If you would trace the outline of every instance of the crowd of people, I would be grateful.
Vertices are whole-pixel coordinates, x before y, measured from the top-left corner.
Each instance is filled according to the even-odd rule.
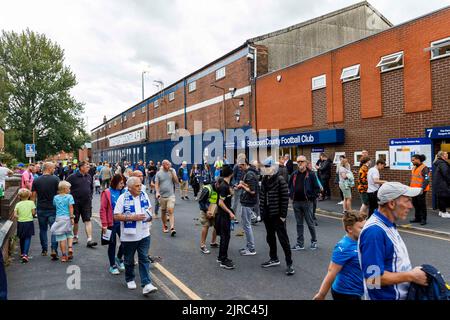
[[[235,224],[240,220],[245,238],[240,254],[244,256],[256,256],[257,247],[252,226],[262,221],[265,226],[269,257],[260,267],[267,268],[281,265],[277,251],[277,238],[283,250],[286,266],[285,273],[289,276],[294,275],[292,251],[305,250],[304,224],[306,223],[310,236],[309,250],[318,249],[317,222],[315,216],[317,201],[331,199],[330,185],[332,161],[323,153],[314,165],[303,154],[296,158],[297,168],[288,155],[276,160],[272,157],[250,163],[245,154],[238,154],[233,166],[225,159],[217,159],[211,169],[207,162],[202,165],[194,164],[189,171],[186,161],[176,171],[169,160],[145,163],[141,161],[134,165],[125,161],[112,165],[107,162],[92,164],[82,161],[75,166],[68,166],[70,174],[66,175],[66,167],[49,162],[31,164],[23,171],[18,203],[15,209],[22,262],[27,264],[31,240],[34,233],[33,218],[37,216],[42,257],[48,255],[48,229],[51,234],[50,259],[65,262],[75,259],[74,245],[78,243],[79,223],[82,219],[87,239],[86,246],[90,248],[97,246],[92,233],[92,204],[94,192],[100,193],[100,218],[102,229],[101,243],[108,246],[109,272],[114,275],[124,273],[128,289],[136,289],[134,267],[138,265],[144,296],[158,289],[152,283],[149,269],[152,258],[149,254],[152,222],[161,215],[162,232],[176,237],[175,218],[176,187],[179,187],[181,200],[189,201],[188,190],[191,185],[200,210],[201,234],[199,247],[202,254],[211,254],[206,244],[208,235],[212,229],[210,248],[218,248],[217,262],[222,269],[235,269],[235,263],[228,257],[228,249]],[[413,167],[409,186],[380,179],[380,173],[385,167],[384,160],[377,160],[373,165],[366,150],[361,156],[357,179],[353,175],[348,159],[342,155],[336,169],[336,178],[343,200],[343,223],[345,235],[336,245],[326,276],[314,299],[324,299],[330,290],[334,299],[405,299],[410,284],[427,285],[427,276],[420,267],[412,268],[406,247],[396,227],[397,221],[405,219],[411,208],[415,207],[415,218],[410,222],[426,224],[427,215],[426,194],[430,189],[430,171],[425,164],[425,155],[412,155]],[[446,210],[450,205],[450,167],[447,153],[442,151],[437,154],[434,164],[432,186],[436,193],[440,217],[450,217]],[[286,222],[290,200],[294,211],[297,238],[291,247]],[[358,211],[351,209],[352,190],[356,185],[362,204]],[[0,167],[0,172],[4,177],[13,173]],[[149,194],[154,194],[154,209]]]

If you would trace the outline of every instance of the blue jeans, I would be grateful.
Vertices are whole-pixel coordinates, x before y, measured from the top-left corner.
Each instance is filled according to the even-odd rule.
[[[3,255],[2,254],[2,249],[0,245],[0,300],[7,300],[7,280],[6,273],[4,265]]]
[[[246,248],[251,251],[255,250],[255,242],[251,224],[251,219],[253,212],[254,208],[251,207],[241,206],[242,218],[242,226],[246,237],[247,243]]]
[[[122,242],[124,254],[125,276],[126,282],[135,281],[134,262],[134,256],[137,250],[138,256],[139,268],[139,272],[141,280],[141,286],[143,287],[146,285],[151,283],[151,279],[149,271],[150,263],[148,256],[148,253],[150,245],[150,236],[139,241],[131,242]]]
[[[304,243],[304,220],[306,220],[307,225],[311,235],[311,242],[317,242],[314,220],[313,215],[313,202],[307,201],[293,201],[293,207],[297,224],[297,244],[303,247]]]
[[[120,239],[120,222],[115,222],[112,229],[111,238],[110,243],[108,247],[108,255],[110,263],[111,268],[112,267],[116,265],[115,259],[116,255],[114,254],[116,253],[117,235]],[[117,257],[121,261],[123,257],[123,247],[122,243],[121,243],[118,250]]]
[[[48,229],[52,226],[55,221],[56,215],[56,211],[43,210],[37,209],[37,211],[40,233],[40,239],[42,251],[48,251],[48,238],[47,233]],[[57,243],[56,238],[53,234],[51,237],[51,249],[57,252],[58,246],[58,241]]]
[[[20,241],[21,254],[24,255],[28,255],[31,243],[31,237],[27,237],[29,238],[21,238]]]

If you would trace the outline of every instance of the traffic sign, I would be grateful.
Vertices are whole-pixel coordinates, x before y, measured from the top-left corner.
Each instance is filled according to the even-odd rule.
[[[26,143],[25,148],[26,157],[31,158],[35,157],[36,153],[37,153],[36,151],[35,144],[27,144]]]

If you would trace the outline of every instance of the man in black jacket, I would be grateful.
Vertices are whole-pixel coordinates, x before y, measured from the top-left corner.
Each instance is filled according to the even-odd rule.
[[[313,216],[313,204],[320,190],[315,173],[307,168],[308,162],[305,156],[298,156],[297,161],[299,169],[292,174],[289,183],[289,190],[290,196],[293,201],[293,207],[297,224],[297,244],[291,249],[295,251],[304,250],[304,230],[303,225],[305,219],[311,235],[311,244],[310,249],[313,250],[317,249],[317,241]]]
[[[234,199],[241,202],[242,225],[247,241],[246,247],[240,250],[240,254],[244,256],[256,255],[255,246],[255,242],[251,223],[252,221],[252,216],[256,206],[258,187],[258,174],[255,168],[250,166],[245,158],[240,157],[237,163],[243,173],[242,179],[238,181],[236,188],[242,190],[240,194],[240,199]]]
[[[433,190],[437,197],[438,206],[439,210],[439,216],[443,218],[450,218],[450,213],[446,212],[446,209],[450,207],[450,166],[448,162],[448,153],[444,151],[439,151],[436,157],[434,164],[432,183]]]
[[[290,156],[291,155],[287,154],[285,156],[285,161],[284,165],[287,169],[289,177],[293,174],[294,169],[294,165],[292,159],[291,161]]]
[[[260,197],[260,212],[266,228],[267,234],[266,240],[270,248],[270,260],[260,265],[264,268],[281,265],[277,255],[277,251],[276,234],[284,252],[287,266],[286,275],[293,275],[295,272],[292,266],[292,262],[290,245],[286,227],[286,220],[288,208],[289,198],[288,186],[284,178],[280,176],[275,161],[270,157],[265,160],[263,164],[265,168],[262,168],[261,173],[263,176]]]
[[[332,162],[325,153],[320,154],[320,159],[316,164],[316,170],[317,168],[319,178],[324,190],[323,194],[323,198],[318,200],[325,200],[330,199],[331,193],[329,183],[331,176]]]

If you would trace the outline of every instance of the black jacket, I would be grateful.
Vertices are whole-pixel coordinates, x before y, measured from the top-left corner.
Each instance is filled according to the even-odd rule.
[[[288,183],[289,177],[288,171],[286,166],[281,166],[280,164],[279,168],[279,172],[281,176],[285,179],[286,183]]]
[[[316,175],[313,171],[307,170],[306,176],[304,182],[304,187],[305,195],[308,201],[314,201],[317,197],[320,191],[320,187],[317,181]],[[297,173],[300,171],[296,170],[292,175],[289,182],[289,195],[292,200],[294,198],[296,179]]]
[[[428,286],[422,286],[415,283],[411,283],[406,300],[450,300],[450,290],[446,287],[446,283],[440,271],[434,267],[430,265],[425,264],[421,266],[423,271],[426,273],[428,281]]]
[[[290,175],[293,173],[294,169],[294,165],[292,160],[290,159],[289,159],[286,164],[285,166],[286,166],[289,176]]]
[[[439,197],[450,197],[450,165],[446,161],[442,159],[438,159],[434,164],[432,183],[432,187],[435,193]]]
[[[326,159],[328,160],[321,161],[319,165],[318,174],[320,178],[320,179],[325,180],[330,179],[331,176],[332,162],[330,159]]]
[[[252,207],[256,205],[257,200],[258,186],[258,173],[255,167],[250,166],[248,170],[244,173],[242,179],[249,187],[252,191],[255,191],[255,194],[253,195],[249,193],[244,190],[242,191],[240,199],[241,205],[248,207]]]
[[[287,217],[289,198],[288,186],[286,182],[282,176],[278,172],[271,176],[263,176],[262,183],[260,195],[260,212],[262,217],[279,216],[283,218]]]

